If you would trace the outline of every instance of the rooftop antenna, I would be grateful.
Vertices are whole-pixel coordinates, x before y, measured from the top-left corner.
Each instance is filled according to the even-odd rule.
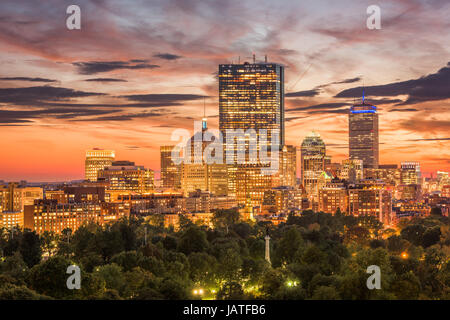
[[[205,116],[206,112],[205,109],[206,111],[205,97],[204,95],[203,99],[204,101],[204,113],[203,118],[207,117]]]
[[[240,56],[238,56],[238,64],[240,64]]]
[[[363,83],[362,98],[362,104],[364,104],[365,96],[365,86],[364,81],[363,79]]]
[[[207,126],[206,111],[205,96],[203,96],[204,104],[204,113],[202,121],[202,130],[207,130]]]
[[[256,57],[254,53],[253,54],[253,64],[257,63],[256,62]]]
[[[267,63],[267,53],[265,56],[265,63]]]

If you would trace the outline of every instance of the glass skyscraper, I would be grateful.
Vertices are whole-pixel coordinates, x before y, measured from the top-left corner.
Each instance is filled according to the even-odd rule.
[[[266,129],[269,144],[272,131],[277,130],[279,133],[279,146],[284,145],[284,67],[280,65],[272,63],[257,63],[255,64],[245,63],[243,64],[233,64],[219,65],[219,128],[225,136],[225,129],[243,129],[244,131],[248,129]]]
[[[265,128],[267,135],[267,150],[269,156],[272,143],[272,133],[277,134],[279,150],[284,144],[284,67],[274,63],[251,63],[246,62],[242,64],[225,64],[219,65],[219,128],[223,135],[225,143],[227,138],[227,130],[235,130],[242,129],[244,132],[249,129],[255,129],[257,141],[256,146],[258,153],[261,148],[260,139],[260,130]],[[236,152],[238,148],[238,140],[233,145],[225,146],[227,152],[234,154],[234,163],[228,163],[229,195],[236,194],[236,185],[240,183],[236,181],[237,165]],[[249,165],[254,172],[254,165],[260,165],[258,161],[252,163],[249,156],[254,149],[248,148],[255,137],[245,136],[245,163],[239,166]]]
[[[350,108],[349,117],[349,155],[350,159],[358,159],[363,161],[364,168],[378,168],[379,160],[379,145],[378,118],[377,107],[370,104],[366,104],[363,100],[362,104],[355,105]]]

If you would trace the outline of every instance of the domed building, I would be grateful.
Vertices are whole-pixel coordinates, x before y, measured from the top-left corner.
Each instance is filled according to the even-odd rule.
[[[304,139],[302,143],[301,144],[301,151],[302,157],[305,155],[325,155],[326,153],[326,146],[319,133],[314,132],[316,131],[311,131]]]
[[[214,151],[207,155],[213,157],[207,161],[204,156],[209,152],[204,150],[215,141],[216,137],[207,138],[205,135],[207,128],[206,117],[202,121],[202,129],[194,134],[187,142],[187,150],[189,154],[181,164],[181,187],[185,195],[188,196],[189,194],[198,190],[203,191],[208,191],[217,196],[227,196],[228,186],[227,167],[225,163],[214,163]]]

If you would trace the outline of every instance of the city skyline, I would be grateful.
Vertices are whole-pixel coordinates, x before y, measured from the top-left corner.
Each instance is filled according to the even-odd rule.
[[[0,83],[0,146],[6,155],[0,159],[0,180],[60,181],[84,178],[84,152],[95,147],[116,151],[116,160],[130,160],[156,171],[160,169],[160,146],[172,144],[170,137],[173,130],[183,128],[193,131],[193,120],[199,120],[205,104],[209,128],[218,128],[219,106],[217,68],[219,64],[252,62],[254,52],[258,61],[268,60],[285,66],[285,94],[286,144],[298,147],[310,131],[314,130],[321,134],[333,163],[348,159],[348,110],[365,88],[366,101],[377,106],[379,114],[380,164],[419,161],[423,176],[438,171],[450,171],[449,128],[449,90],[450,72],[448,35],[445,31],[450,6],[444,1],[421,2],[405,1],[398,4],[391,1],[381,1],[383,28],[379,30],[368,30],[365,24],[367,3],[363,1],[344,12],[341,5],[325,2],[319,4],[263,3],[258,8],[251,3],[198,3],[189,6],[177,1],[145,3],[130,5],[112,1],[107,4],[80,1],[83,20],[81,31],[65,30],[65,5],[48,4],[36,6],[29,3],[26,11],[14,2],[4,1],[0,7],[7,17],[0,20],[0,61],[2,68]],[[434,23],[415,25],[409,22],[415,20]],[[274,13],[269,16],[257,14],[268,10]],[[206,23],[211,27],[203,31],[201,26]],[[96,17],[89,13],[95,7]],[[326,14],[320,10],[326,7]]]

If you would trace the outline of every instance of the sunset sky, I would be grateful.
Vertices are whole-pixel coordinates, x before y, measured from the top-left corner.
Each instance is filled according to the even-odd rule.
[[[90,1],[72,0],[20,1],[0,0],[0,180],[58,181],[84,178],[84,151],[94,147],[116,150],[117,160],[129,160],[159,171],[159,145],[174,144],[170,140],[172,131],[178,128],[193,130],[193,121],[202,118],[204,95],[209,128],[218,128],[218,64],[250,60],[253,52],[260,61],[267,55],[269,61],[286,65],[286,143],[298,146],[311,129],[320,132],[335,163],[348,157],[348,109],[365,85],[366,98],[380,109],[380,162],[386,164],[420,160],[423,172],[450,171],[450,4],[449,0],[341,1],[219,0],[215,1],[175,0],[146,1],[104,0]],[[81,30],[67,30],[66,25],[66,7],[75,3],[81,7]],[[370,30],[366,28],[367,6],[377,4],[381,9],[381,30]]]

